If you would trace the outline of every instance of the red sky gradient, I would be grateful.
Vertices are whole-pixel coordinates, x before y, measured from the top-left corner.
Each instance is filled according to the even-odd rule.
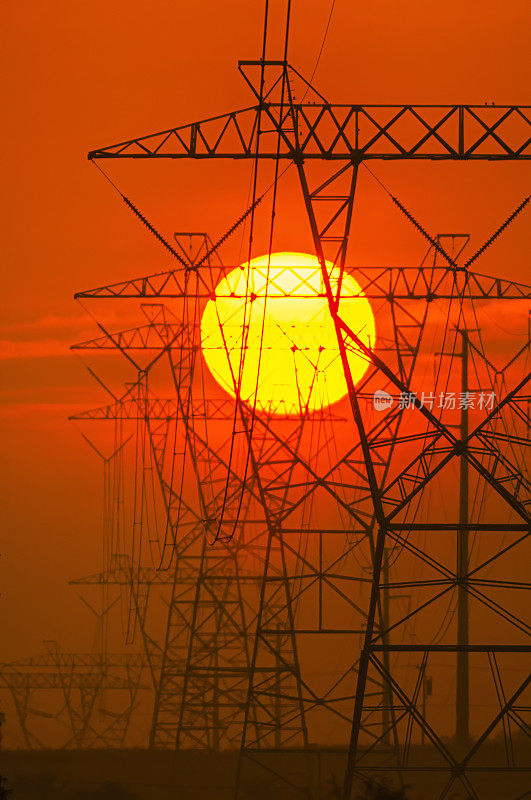
[[[2,481],[4,520],[0,542],[1,661],[37,651],[43,638],[59,639],[67,648],[86,647],[86,632],[76,624],[80,610],[66,581],[98,569],[101,520],[101,468],[96,458],[66,419],[70,412],[106,402],[78,360],[68,352],[70,344],[98,333],[73,297],[75,291],[169,268],[173,265],[86,158],[89,149],[252,104],[251,97],[236,69],[237,59],[259,57],[263,11],[261,2],[205,0],[201,2],[66,0],[11,2],[0,7],[3,66],[2,184],[3,255],[2,312],[0,319],[0,398],[2,402]],[[337,0],[315,85],[333,101],[364,103],[530,103],[529,36],[531,9],[527,1],[460,0],[359,3]],[[529,192],[529,167],[521,164],[386,164],[375,164],[374,171],[431,232],[470,232],[475,250]],[[119,185],[168,236],[172,230],[207,230],[215,239],[246,209],[250,165],[229,163],[129,163],[104,165]],[[349,263],[417,265],[425,250],[424,244],[365,172],[361,174]],[[294,0],[289,60],[309,78],[319,49],[330,8],[328,0]],[[529,283],[529,211],[476,264],[478,271]],[[307,227],[294,184],[288,184],[280,202],[275,250],[302,250],[309,245]],[[509,331],[515,323],[509,318],[497,321]],[[283,9],[280,0],[271,0],[272,12]]]

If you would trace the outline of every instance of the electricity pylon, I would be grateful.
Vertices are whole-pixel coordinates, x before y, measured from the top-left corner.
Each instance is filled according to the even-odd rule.
[[[214,748],[235,742],[240,737],[250,663],[248,630],[255,622],[262,568],[238,562],[238,553],[245,549],[247,561],[254,551],[259,566],[265,522],[254,509],[249,520],[250,501],[256,501],[250,480],[247,487],[215,448],[200,434],[200,422],[232,422],[226,400],[194,402],[190,392],[195,361],[197,326],[190,325],[169,331],[160,320],[164,312],[160,306],[146,327],[105,336],[77,346],[80,350],[116,348],[123,351],[154,349],[168,356],[176,392],[174,400],[162,401],[148,394],[147,385],[151,365],[141,370],[137,384],[127,390],[125,397],[111,406],[75,416],[74,420],[138,420],[147,432],[149,457],[144,449],[141,475],[154,464],[171,530],[171,558],[174,568],[165,639],[157,642],[146,634],[144,621],[141,625],[147,647],[160,655],[161,669],[155,681],[155,706],[151,740],[152,746],[196,746]],[[175,459],[188,453],[196,479],[199,505],[195,508],[183,488],[174,487]],[[209,546],[208,535],[217,523],[216,515],[223,504],[225,526],[238,526],[238,537],[228,544],[222,539],[215,550]],[[281,728],[280,713],[286,702],[279,693],[284,690],[286,668],[278,661],[273,670],[278,694],[274,702],[277,735]],[[279,655],[293,659],[292,635],[277,636]],[[268,447],[264,458],[274,459],[275,445]],[[173,458],[167,459],[170,439],[173,443]],[[184,472],[184,462],[180,463],[177,474]],[[178,455],[176,441],[183,449]],[[137,496],[145,497],[142,488]]]
[[[0,688],[10,692],[27,749],[39,749],[50,747],[51,735],[44,735],[39,729],[47,719],[49,726],[56,726],[59,739],[52,745],[67,748],[122,748],[126,746],[132,715],[141,695],[152,686],[146,678],[147,664],[144,655],[108,654],[104,656],[92,653],[63,653],[54,642],[46,642],[46,654],[3,664],[0,668]]]
[[[396,292],[395,303],[397,307],[390,316],[394,319],[392,332],[394,339],[383,337],[382,350],[389,352],[392,350],[396,351],[402,373],[407,375],[405,368],[407,364],[410,369],[415,362],[413,355],[418,348],[416,340],[424,330],[426,323],[424,318],[432,295],[432,286],[436,283],[438,290],[438,300],[446,300],[450,305],[455,296],[454,276],[451,271],[438,268],[433,264],[426,264],[418,270],[404,270],[398,273],[404,283]],[[122,414],[131,418],[139,418],[158,417],[166,420],[176,413],[176,401],[169,401],[151,397],[147,404],[142,400],[130,399],[123,404]],[[525,296],[526,288],[508,283],[495,282],[471,274],[470,279],[474,299],[486,301],[501,292],[506,299],[518,300]],[[374,447],[390,449],[390,438],[377,438],[378,431],[387,430],[403,415],[396,409],[394,417],[384,416],[374,432]],[[382,297],[388,280],[388,274],[383,273],[382,283],[374,279],[380,277],[377,272],[367,271],[370,278],[368,294],[374,297]],[[271,643],[278,634],[276,627],[266,626],[259,625],[257,636],[265,650],[271,652]],[[260,681],[254,690],[255,694],[254,703],[267,697],[275,696],[270,686],[264,681],[262,672]],[[116,408],[107,407],[89,412],[83,416],[94,419],[108,419],[116,416]],[[359,443],[344,461],[353,473],[360,468],[361,461],[355,452],[359,447]],[[302,595],[301,587],[305,579],[310,583],[319,583],[319,572],[317,568],[314,574],[308,573],[304,577],[303,573],[295,579],[300,583],[297,594]],[[417,303],[422,300],[421,312],[417,318],[410,313],[406,314],[404,303],[412,299]],[[216,419],[216,405],[201,412],[201,403],[194,408],[197,418],[206,417],[213,421]],[[389,718],[394,708],[380,704],[378,727],[381,728],[384,719]],[[283,541],[291,534],[301,535],[305,529],[301,526],[284,530],[282,537]],[[290,480],[277,486],[277,492],[283,491],[293,495],[294,489]],[[409,432],[402,437],[395,437],[395,445],[407,443],[411,436]],[[334,530],[330,527],[328,531],[321,529],[320,534],[344,533],[345,526]],[[263,743],[256,739],[254,733],[250,744],[258,749],[264,750]],[[375,694],[382,694],[382,682],[373,678],[373,685],[376,690]],[[183,687],[173,685],[173,703],[179,697]],[[264,665],[260,663],[260,652],[255,661],[256,672],[254,676],[259,675]],[[266,586],[274,586],[276,579],[265,571]],[[319,482],[314,474],[312,483],[306,482],[307,488],[319,489]],[[304,556],[305,570],[312,562],[312,557],[307,552]],[[265,422],[260,418],[258,425],[270,430],[272,425],[271,421]],[[323,584],[330,583],[326,571],[321,569]],[[303,467],[302,448],[298,447],[297,459]],[[310,634],[308,630],[303,631],[301,624],[296,631],[299,636]],[[278,433],[279,423],[272,427],[277,429],[277,435],[282,442],[286,435]],[[455,353],[448,353],[455,360],[460,358],[454,342]],[[307,702],[315,707],[319,698],[315,696]],[[275,494],[270,491],[270,499],[264,506],[272,505]],[[255,436],[255,445],[261,450],[260,436]],[[341,482],[342,486],[353,485],[352,478],[349,485],[345,476]],[[407,588],[407,581],[400,581],[395,584],[395,591],[403,582]],[[276,577],[277,588],[282,582],[282,578]],[[421,296],[419,286],[423,286],[424,297]],[[333,707],[333,700],[338,701],[337,697],[330,700],[330,707]],[[175,704],[173,710],[174,719],[177,717]],[[119,336],[113,334],[112,339],[118,340]],[[350,579],[355,580],[358,576],[353,574]],[[289,610],[285,603],[284,614]],[[457,305],[459,306],[460,298],[457,294]],[[375,708],[370,713],[375,717]],[[341,420],[335,420],[334,425],[338,424]],[[399,324],[398,319],[402,319],[403,324]],[[218,421],[222,420],[223,416],[218,416]],[[336,633],[346,633],[345,629]],[[301,485],[297,480],[294,485]],[[264,474],[260,469],[256,472]],[[325,634],[325,628],[320,632]],[[266,646],[269,637],[269,647]],[[384,730],[381,735],[383,740]],[[382,458],[381,464],[385,463]],[[297,575],[296,569],[293,574]]]
[[[494,365],[485,354],[482,337],[473,331],[478,306],[487,300],[529,300],[529,287],[472,273],[470,267],[528,203],[527,197],[494,235],[465,262],[449,252],[441,238],[432,237],[392,193],[389,199],[428,242],[437,261],[417,269],[356,269],[355,275],[366,297],[382,301],[378,314],[379,343],[369,349],[343,319],[340,298],[348,246],[359,167],[378,160],[521,161],[531,158],[529,107],[520,106],[372,106],[330,104],[285,61],[240,61],[239,68],[257,102],[250,108],[91,151],[91,160],[163,158],[282,160],[295,165],[348,389],[352,448],[340,463],[356,475],[355,484],[331,471],[319,476],[297,451],[297,464],[318,493],[332,496],[348,516],[349,526],[335,526],[346,544],[354,540],[371,565],[370,591],[360,598],[358,624],[342,631],[332,624],[297,629],[290,601],[282,625],[302,637],[311,634],[323,641],[335,628],[351,643],[362,628],[361,652],[341,678],[353,688],[335,697],[301,679],[304,716],[327,709],[351,729],[342,798],[351,799],[355,781],[379,773],[393,773],[400,781],[411,771],[429,782],[433,797],[446,797],[457,782],[473,797],[482,797],[489,766],[496,777],[505,770],[504,790],[516,797],[518,772],[512,729],[522,727],[528,679],[517,664],[520,655],[529,653],[518,595],[527,584],[525,576],[513,580],[506,562],[509,552],[516,561],[529,533],[529,497],[523,450],[527,443],[529,373],[516,375],[528,351],[528,341],[508,365],[505,386],[497,385]],[[495,690],[489,719],[474,723],[472,738],[447,744],[444,719],[426,719],[419,697],[428,661],[434,654],[459,660],[462,688],[466,660],[484,658],[492,673]],[[301,560],[301,549],[289,548],[298,563],[310,564],[311,582],[344,595],[336,568],[337,552],[323,565],[319,543],[326,527],[289,523],[296,506],[293,485],[287,484],[284,512],[270,515],[270,534],[283,550],[291,532],[305,535],[316,552]],[[481,403],[464,437],[465,417],[459,423],[444,399],[439,407],[436,400],[451,384],[463,328],[467,329],[467,346],[484,356],[476,380]],[[174,298],[184,295],[183,279],[176,270],[79,294],[84,298]],[[259,622],[250,680],[247,713],[251,719],[260,703],[260,652],[273,653],[271,625]],[[477,608],[459,634],[444,606],[456,592],[483,612],[489,618],[486,631],[479,625]],[[450,358],[441,355],[429,393],[419,384],[422,362],[435,351],[433,331],[439,324],[438,336],[451,348]],[[376,421],[365,406],[363,395],[385,390],[392,402]],[[384,616],[381,605],[388,591],[407,591],[412,608],[405,614],[394,603]],[[349,351],[369,360],[370,368],[360,385],[353,382],[348,359]],[[451,491],[445,503],[434,503],[438,483],[455,486],[454,466],[461,465],[461,491]],[[496,732],[504,732],[505,757],[482,756]],[[464,486],[472,477],[479,501],[465,516]],[[429,757],[411,747],[423,734],[433,747]],[[479,543],[474,560],[463,545],[471,531]],[[244,725],[242,765],[254,746]],[[434,312],[433,300],[446,303],[443,319]],[[412,643],[406,626],[416,620],[416,641]],[[499,391],[491,407],[484,401],[494,387]],[[351,498],[339,499],[338,481]],[[253,464],[254,433],[247,438]],[[513,671],[504,670],[503,658],[511,659]],[[433,630],[433,619],[441,617],[441,631]],[[434,326],[427,349],[426,325]],[[334,281],[327,262],[340,273]],[[270,586],[266,564],[263,587]],[[213,289],[209,284],[201,295],[206,298]],[[262,493],[266,509],[273,501]],[[258,486],[261,472],[253,465]],[[381,746],[391,737],[393,748]],[[384,553],[394,553],[384,565]]]
[[[199,420],[208,420],[210,424],[232,422],[231,405],[228,400],[192,401],[186,414],[182,414],[182,369],[178,360],[190,351],[180,339],[159,351],[169,357],[172,371],[178,376],[175,399],[161,399],[148,392],[149,370],[144,370],[137,383],[129,386],[124,396],[109,406],[78,414],[73,419],[80,421],[115,420],[134,422],[146,427],[157,474],[171,521],[173,573],[166,637],[158,642],[147,632],[145,620],[146,601],[132,604],[143,612],[140,624],[148,652],[157,652],[162,669],[155,680],[155,710],[151,738],[152,746],[190,746],[215,748],[236,742],[241,735],[251,657],[249,650],[256,620],[268,530],[262,499],[254,487],[254,471],[246,484],[229,465],[230,438],[225,444],[226,457],[201,434]],[[288,666],[294,658],[293,632],[284,633],[277,621],[275,635],[277,658],[269,671],[277,694],[262,704],[268,708],[266,721],[254,723],[271,742],[298,731],[296,723],[283,724],[298,702],[296,690],[287,691],[286,674],[292,680]],[[263,416],[255,439],[261,443],[257,455],[263,490],[273,498],[280,464],[285,475],[295,455],[279,454],[288,442],[296,448],[302,427],[330,426],[337,414],[314,414],[310,419],[284,420],[282,428],[290,427],[289,437],[274,437],[268,430],[271,420]],[[200,490],[199,510],[193,508],[189,493],[172,485],[169,475],[174,469],[174,460],[167,460],[168,441],[176,441],[172,428],[181,422]],[[130,331],[111,334],[75,347],[84,350],[116,348],[131,350],[144,349],[143,343],[156,337],[144,327],[142,333]],[[83,583],[120,582],[138,595],[138,582],[147,583],[146,570],[138,566],[138,575],[123,574],[123,569],[85,579]],[[216,524],[222,500],[224,504],[224,527],[237,526],[237,531],[231,542],[220,541],[216,549],[209,546],[208,535]],[[265,604],[270,618],[280,613],[275,593]],[[146,452],[141,470],[151,469]],[[281,566],[276,566],[277,577],[283,575]],[[271,475],[264,485],[267,470]],[[286,576],[276,579],[286,583]]]

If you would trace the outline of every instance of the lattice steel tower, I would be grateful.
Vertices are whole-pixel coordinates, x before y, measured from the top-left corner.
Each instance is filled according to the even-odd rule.
[[[308,420],[257,413],[238,396],[232,405],[249,469],[233,476],[230,459],[216,458],[227,485],[236,480],[235,506],[221,516],[231,546],[238,550],[237,524],[245,528],[246,500],[253,501],[261,534],[260,585],[251,628],[239,621],[233,631],[242,638],[248,663],[236,679],[246,683],[237,796],[243,796],[247,778],[258,763],[277,776],[279,796],[324,795],[324,770],[342,771],[341,797],[350,800],[365,780],[377,784],[392,776],[401,784],[421,780],[432,797],[448,797],[457,784],[473,798],[484,797],[494,779],[509,798],[521,796],[524,765],[520,731],[527,731],[529,627],[522,615],[521,593],[528,585],[523,555],[530,529],[530,499],[525,454],[529,442],[528,337],[501,370],[495,366],[477,321],[488,302],[529,303],[530,287],[472,272],[470,267],[530,201],[527,196],[493,236],[467,260],[462,259],[462,236],[431,236],[392,193],[390,200],[428,243],[428,255],[418,268],[354,268],[346,263],[358,174],[371,161],[525,161],[531,156],[529,107],[517,106],[371,106],[330,103],[284,60],[268,61],[265,57],[238,65],[256,101],[253,107],[97,149],[88,154],[92,161],[131,159],[244,159],[290,165],[298,179],[318,263],[319,283],[307,286],[307,294],[326,299],[348,392],[348,421],[325,420],[338,452],[325,462],[313,454]],[[214,296],[216,283],[230,268],[210,269],[207,258],[197,259],[192,269],[127,197],[123,199],[181,264],[175,270],[78,294],[81,299],[107,298],[167,302],[186,297],[199,304]],[[353,273],[377,318],[377,341],[369,347],[343,315],[341,287],[348,273]],[[428,670],[435,681],[448,678],[457,709],[450,722],[445,712],[423,701]],[[485,708],[470,721],[469,676],[476,667],[493,680],[477,680]],[[193,326],[192,321],[165,346],[170,357],[191,357],[185,346]],[[370,366],[360,382],[352,377],[351,355],[366,360]],[[208,409],[181,411],[187,430],[194,415],[207,429]],[[220,509],[205,502],[201,518],[204,531]],[[196,576],[192,616],[197,615],[203,578]],[[328,683],[319,668],[337,657],[337,667]],[[175,379],[177,403],[191,403],[180,395],[192,383]],[[193,637],[188,640],[188,665],[195,663]],[[431,366],[434,376],[427,392],[424,381]],[[201,486],[210,470],[196,472]],[[205,545],[202,558],[216,558]],[[374,407],[375,391],[385,404]]]

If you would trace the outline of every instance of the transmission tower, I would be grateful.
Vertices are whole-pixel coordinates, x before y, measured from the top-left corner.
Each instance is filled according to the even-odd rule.
[[[139,422],[147,432],[149,456],[143,451],[141,476],[154,464],[172,533],[171,557],[174,561],[172,587],[165,635],[162,641],[147,633],[144,619],[148,596],[138,603],[140,571],[145,586],[147,575],[139,561],[137,576],[107,574],[87,578],[84,582],[97,583],[108,580],[131,584],[136,600],[130,605],[142,613],[140,622],[147,654],[155,651],[161,660],[161,670],[155,679],[155,711],[150,741],[153,746],[189,746],[215,748],[240,741],[250,665],[249,634],[255,625],[263,570],[263,554],[268,527],[252,473],[246,482],[230,468],[234,407],[228,400],[194,400],[190,394],[192,369],[183,369],[195,352],[196,325],[182,326],[169,339],[159,322],[165,313],[161,305],[147,326],[104,336],[77,346],[77,350],[119,349],[129,351],[152,349],[168,358],[176,392],[175,399],[163,400],[151,394],[147,386],[156,358],[139,373],[138,381],[127,388],[126,394],[112,405],[75,415],[75,421],[115,420]],[[268,703],[267,735],[275,742],[297,727],[294,723],[286,727],[282,719],[298,702],[296,694],[286,692],[286,674],[291,681],[291,671],[285,667],[295,659],[293,632],[283,633],[276,624],[277,657],[271,671],[276,689],[275,698]],[[267,416],[261,420],[259,467],[263,474],[269,469],[271,484],[278,482],[279,452],[286,442],[297,444],[305,419],[290,423],[290,433],[286,441],[270,436]],[[184,463],[175,468],[176,459],[185,457],[187,451],[197,481],[199,506],[194,508],[187,491],[175,484],[172,477],[185,471]],[[221,538],[215,549],[208,542],[222,504],[226,529],[237,528],[237,535],[228,543]],[[208,419],[208,424],[225,423],[230,435],[226,442],[215,448],[201,429]],[[336,414],[314,415],[305,423],[313,428],[336,418]],[[289,473],[293,455],[283,461],[283,473]],[[267,603],[269,616],[275,615],[275,597]],[[194,304],[197,297],[188,289],[186,301]],[[168,458],[170,440],[173,444],[173,458]],[[136,495],[146,496],[143,487]],[[143,510],[134,516],[145,517]]]
[[[139,700],[139,694],[152,687],[146,679],[146,659],[140,655],[109,654],[104,657],[93,653],[63,653],[55,642],[45,642],[47,653],[4,664],[0,666],[0,688],[10,692],[27,749],[42,749],[50,746],[54,734],[60,738],[52,746],[66,748],[124,748],[129,731],[132,714]]]
[[[518,570],[529,532],[529,487],[524,454],[529,442],[528,337],[502,369],[490,361],[477,319],[489,302],[529,303],[530,287],[472,272],[470,268],[529,202],[527,197],[484,245],[464,262],[454,236],[431,236],[398,198],[388,191],[390,200],[428,243],[430,256],[417,268],[355,268],[346,264],[358,173],[370,160],[519,161],[530,159],[529,108],[520,106],[372,106],[331,104],[285,61],[240,61],[239,69],[256,99],[254,107],[91,151],[90,160],[154,158],[241,159],[291,163],[298,178],[319,268],[322,291],[334,326],[347,389],[350,423],[341,434],[336,423],[333,438],[340,451],[326,466],[312,456],[307,426],[252,412],[237,395],[234,405],[251,472],[240,477],[245,493],[257,493],[266,533],[260,595],[252,641],[237,791],[242,796],[249,771],[261,764],[287,797],[323,793],[322,757],[314,758],[315,731],[334,732],[325,767],[343,765],[342,798],[350,800],[365,781],[421,782],[432,797],[446,797],[458,785],[473,798],[486,797],[493,780],[512,798],[521,797],[523,762],[518,730],[524,730],[529,681],[524,660],[530,651],[519,597],[529,582]],[[198,261],[167,272],[79,293],[78,299],[192,300],[205,303],[226,271]],[[342,315],[342,277],[351,272],[377,311],[378,340],[369,348]],[[450,677],[456,709],[454,730],[443,712],[424,708],[422,690],[427,669]],[[193,321],[189,317],[178,348],[168,347],[179,404],[190,407],[194,345],[183,355]],[[473,666],[489,670],[487,711],[471,724],[469,675]],[[341,648],[348,650],[328,685],[315,670],[315,654],[334,659]],[[352,378],[350,354],[366,359],[370,367],[359,383]],[[287,701],[280,726],[271,720],[271,698]],[[285,754],[311,765],[311,771],[297,774]],[[168,244],[126,197],[126,202],[163,244]],[[423,381],[431,358],[435,373],[428,392]],[[383,393],[388,399],[380,411],[370,401]],[[370,564],[370,582],[363,580],[362,564]],[[467,404],[472,391],[479,399],[474,408]],[[406,611],[393,596],[408,597]],[[231,462],[225,463],[227,486],[231,478]],[[274,458],[264,462],[263,454],[273,448]],[[277,685],[282,672],[285,690]]]

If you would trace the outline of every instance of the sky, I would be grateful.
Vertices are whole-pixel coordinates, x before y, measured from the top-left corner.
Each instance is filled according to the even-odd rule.
[[[104,397],[69,346],[98,333],[92,321],[72,297],[76,291],[170,268],[168,259],[86,157],[88,150],[253,103],[236,67],[238,58],[257,58],[260,50],[263,6],[254,0],[204,0],[196,3],[128,0],[56,0],[3,1],[0,6],[4,121],[0,131],[2,159],[3,272],[0,325],[0,399],[2,403],[2,467],[3,520],[0,544],[1,661],[36,652],[42,639],[60,639],[67,648],[83,647],[84,633],[78,624],[81,607],[73,601],[68,579],[98,570],[101,545],[101,463],[67,420],[68,414],[104,402]],[[456,0],[361,3],[337,0],[314,82],[332,101],[364,103],[529,103],[528,34],[531,12],[528,1]],[[479,246],[527,194],[530,170],[520,164],[387,164],[377,166],[378,176],[432,232],[471,232],[473,246]],[[247,206],[249,165],[180,163],[109,165],[109,174],[168,236],[174,230],[205,230],[218,237]],[[366,173],[360,179],[349,261],[366,265],[419,263],[425,246]],[[312,73],[330,12],[329,0],[294,0],[289,59],[305,75]],[[528,219],[517,222],[478,264],[478,271],[528,282]],[[282,195],[275,250],[304,250],[310,242],[294,184]],[[284,3],[271,0],[272,14],[279,16]],[[497,320],[511,331],[512,319]]]

